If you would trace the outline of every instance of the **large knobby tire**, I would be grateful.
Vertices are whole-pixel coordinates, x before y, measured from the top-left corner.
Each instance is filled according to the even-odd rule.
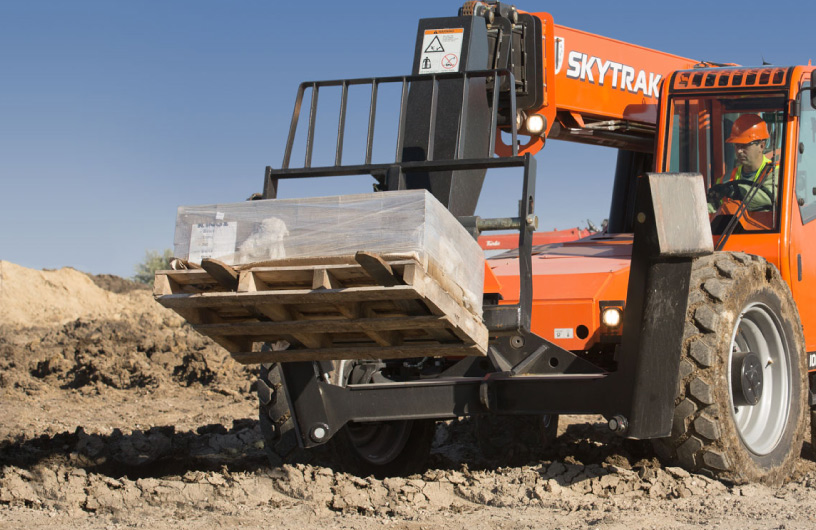
[[[280,363],[270,363],[261,365],[260,375],[257,385],[257,392],[259,400],[259,423],[265,444],[265,450],[272,465],[277,466],[286,461],[298,447],[297,436],[282,378]]]
[[[776,268],[762,258],[741,253],[719,252],[696,260],[693,266],[672,432],[670,437],[654,442],[658,453],[690,470],[735,483],[760,481],[772,485],[779,484],[791,475],[802,446],[806,420],[806,359],[801,323],[789,289]],[[757,392],[757,382],[761,379],[761,391]]]

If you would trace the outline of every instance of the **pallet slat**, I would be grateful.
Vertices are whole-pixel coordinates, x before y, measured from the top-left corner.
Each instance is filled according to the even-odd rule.
[[[244,306],[249,307],[266,304],[301,304],[359,302],[385,300],[407,300],[420,298],[411,286],[379,287],[373,286],[338,289],[334,290],[314,290],[308,289],[244,292],[211,292],[192,295],[182,294],[173,294],[161,296],[160,303],[171,309],[191,307],[211,307]]]
[[[270,335],[299,332],[312,333],[320,332],[333,333],[422,329],[431,327],[438,328],[444,328],[450,325],[449,319],[445,316],[423,316],[419,317],[395,318],[365,318],[350,320],[306,320],[283,322],[262,322],[195,324],[194,329],[204,334],[213,334],[221,336],[244,335],[252,336],[259,335]]]

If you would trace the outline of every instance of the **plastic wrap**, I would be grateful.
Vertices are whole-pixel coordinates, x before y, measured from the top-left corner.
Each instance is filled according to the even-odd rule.
[[[240,265],[280,259],[352,256],[360,250],[390,257],[409,256],[420,262],[434,277],[440,273],[462,289],[463,303],[476,314],[481,314],[483,279],[483,253],[478,244],[444,206],[424,189],[316,198],[250,201],[237,203],[179,207],[174,244],[175,256],[197,264],[204,258],[217,259],[231,265]]]

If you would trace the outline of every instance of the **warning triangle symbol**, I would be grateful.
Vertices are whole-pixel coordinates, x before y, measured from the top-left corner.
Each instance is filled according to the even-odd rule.
[[[424,51],[424,53],[440,52],[444,52],[444,49],[438,36],[434,36],[434,38]]]

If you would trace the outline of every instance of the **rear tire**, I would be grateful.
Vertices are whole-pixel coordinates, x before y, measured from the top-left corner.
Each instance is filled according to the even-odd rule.
[[[807,372],[801,323],[789,289],[781,278],[777,269],[762,258],[741,253],[715,253],[696,260],[693,266],[675,409],[671,436],[654,442],[658,453],[690,470],[735,483],[759,481],[773,485],[779,484],[791,475],[803,443],[806,415]],[[753,372],[743,378],[741,370],[752,371],[744,352],[756,353]]]
[[[410,475],[424,470],[429,456],[435,432],[436,423],[432,420],[406,420],[398,421],[359,423],[350,423],[337,432],[327,444],[331,451],[334,467],[359,476],[373,475],[379,478]],[[297,431],[293,420],[279,362],[262,365],[257,387],[259,402],[259,423],[265,443],[265,450],[271,464],[276,467],[292,459],[298,452]],[[327,374],[332,384],[344,385],[353,365],[351,361],[339,361],[329,364],[333,367]]]

